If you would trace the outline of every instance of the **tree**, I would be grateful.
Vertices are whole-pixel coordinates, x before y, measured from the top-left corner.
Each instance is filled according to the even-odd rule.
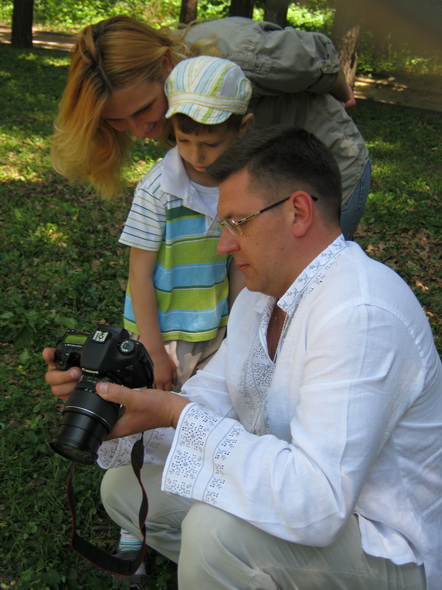
[[[11,44],[16,47],[28,48],[32,48],[33,44],[32,39],[33,10],[34,6],[34,0],[14,0],[13,7],[11,39]]]
[[[182,23],[187,24],[195,20],[197,16],[197,4],[198,0],[182,0],[179,21]]]
[[[264,7],[264,20],[275,23],[284,28],[287,24],[287,13],[288,7],[292,0],[265,0]]]
[[[438,0],[397,0],[363,0],[367,7],[367,19],[370,30],[375,34],[375,39],[380,40],[381,48],[391,49],[390,45],[401,45],[409,47],[413,51],[419,53],[431,52],[440,55],[442,34],[442,3]],[[370,7],[368,11],[368,2]]]
[[[230,16],[239,16],[243,17],[252,18],[253,16],[254,0],[231,0],[230,8],[229,13]]]
[[[357,48],[363,19],[365,10],[365,2],[350,0],[336,0],[336,8],[331,37],[340,56],[341,66],[349,86],[353,86],[356,73],[357,63]]]

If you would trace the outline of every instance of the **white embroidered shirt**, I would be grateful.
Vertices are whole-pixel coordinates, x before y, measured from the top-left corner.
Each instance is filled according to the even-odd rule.
[[[167,456],[163,476],[163,490],[217,506],[280,538],[307,545],[323,546],[332,543],[350,515],[357,514],[363,547],[368,554],[391,559],[394,563],[424,563],[430,590],[436,588],[441,576],[442,522],[442,370],[426,316],[410,289],[391,269],[367,257],[359,246],[340,237],[308,266],[277,304],[288,314],[274,363],[267,354],[266,333],[274,298],[244,290],[237,299],[229,319],[228,337],[212,361],[184,385],[185,393],[193,401],[183,411],[175,433],[169,429],[161,431],[162,442],[154,452],[146,444],[146,461],[156,461]],[[107,455],[106,466],[119,464],[121,459]],[[119,453],[125,443],[118,441],[110,454]]]

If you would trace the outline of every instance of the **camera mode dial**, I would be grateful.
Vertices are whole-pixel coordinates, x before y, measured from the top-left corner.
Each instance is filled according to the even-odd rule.
[[[134,341],[129,339],[128,340],[124,340],[118,344],[119,351],[123,354],[132,354],[134,350],[136,345]]]

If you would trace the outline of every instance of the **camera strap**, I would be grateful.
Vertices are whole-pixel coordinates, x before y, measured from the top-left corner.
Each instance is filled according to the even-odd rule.
[[[142,500],[139,512],[139,527],[143,537],[143,541],[142,546],[136,556],[131,560],[122,559],[108,553],[97,547],[78,535],[76,521],[76,504],[73,486],[73,481],[74,463],[72,463],[67,484],[67,497],[72,519],[71,542],[71,546],[73,550],[96,566],[109,572],[122,576],[133,576],[143,561],[146,546],[145,543],[145,523],[148,511],[148,501],[141,477],[141,470],[144,459],[144,454],[143,435],[133,446],[131,454],[131,459],[132,467],[140,485],[142,492]]]

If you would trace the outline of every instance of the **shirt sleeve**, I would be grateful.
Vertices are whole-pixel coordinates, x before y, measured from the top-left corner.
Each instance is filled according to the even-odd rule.
[[[136,188],[131,208],[129,213],[122,233],[118,242],[129,246],[151,251],[158,251],[163,237],[166,221],[166,216],[165,193],[160,190],[161,176],[161,168],[162,162],[154,166],[150,172],[145,175]]]
[[[422,388],[423,368],[419,354],[406,327],[388,312],[360,305],[352,311],[325,318],[316,333],[310,333],[302,378],[296,375],[300,368],[293,356],[286,356],[274,376],[274,390],[268,394],[277,396],[283,393],[289,400],[275,427],[284,430],[284,422],[288,423],[289,435],[286,439],[273,433],[259,436],[247,431],[237,419],[220,415],[210,407],[210,397],[205,404],[189,404],[182,413],[163,475],[163,490],[205,502],[231,513],[280,538],[309,545],[323,546],[332,542],[353,511],[359,495],[373,465],[399,420]],[[286,339],[284,347],[304,339],[295,328],[292,339]],[[403,366],[408,366],[405,382]],[[290,391],[291,383],[298,384]],[[292,408],[286,418],[287,408]]]
[[[241,67],[253,85],[254,97],[279,93],[295,93],[305,91],[317,93],[327,93],[336,81],[340,68],[339,56],[331,40],[321,33],[300,31],[291,27],[281,28],[271,23],[236,17],[196,24],[186,35],[186,42],[190,45],[195,42],[214,35],[222,56],[235,62]]]
[[[106,470],[112,468],[131,464],[131,455],[133,446],[137,440],[141,437],[141,433],[122,438],[114,439],[103,442],[98,451],[97,463],[99,467]],[[143,462],[149,464],[163,465],[165,463],[175,431],[171,428],[163,428],[143,432],[144,453]]]
[[[210,405],[217,415],[238,418],[232,406],[224,377],[225,354],[224,340],[217,353],[204,369],[199,371],[193,378],[184,385],[182,394],[176,395],[188,395],[195,401],[205,404]],[[99,449],[97,463],[103,470],[124,465],[130,464],[132,447],[136,441],[140,438],[141,434],[135,434],[126,437],[104,441]],[[154,430],[150,430],[143,433],[144,452],[144,463],[164,465],[169,452],[176,431],[171,428],[159,428]]]

